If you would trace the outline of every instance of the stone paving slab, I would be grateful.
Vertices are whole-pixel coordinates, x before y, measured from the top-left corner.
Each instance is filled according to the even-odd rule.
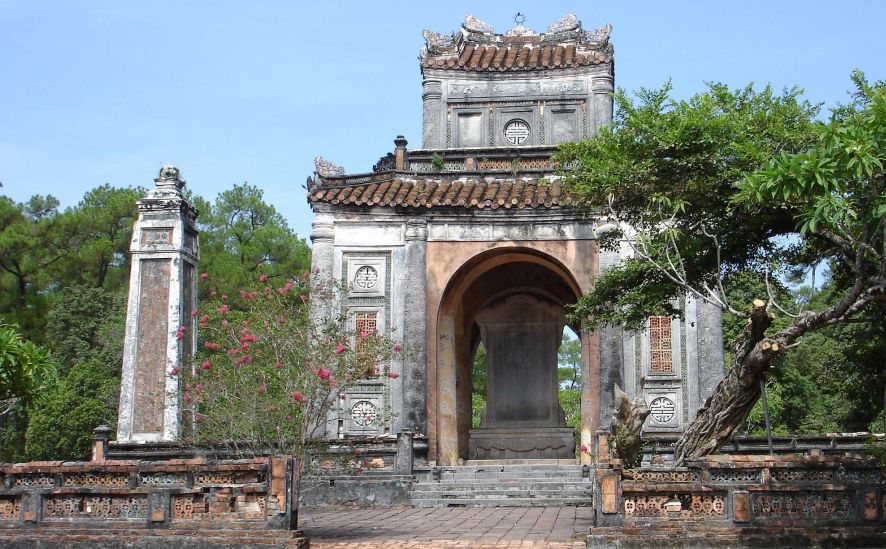
[[[591,523],[593,508],[583,507],[464,508],[429,508],[398,507],[381,509],[301,509],[299,525],[311,538],[311,546],[316,549],[455,548],[531,548],[572,549],[583,548]]]

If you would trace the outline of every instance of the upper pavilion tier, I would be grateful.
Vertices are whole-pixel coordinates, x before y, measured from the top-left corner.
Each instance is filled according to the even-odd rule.
[[[613,56],[613,50],[608,38],[612,29],[608,24],[593,31],[585,31],[575,14],[570,14],[549,26],[546,32],[538,33],[524,26],[521,16],[517,18],[517,26],[502,34],[495,33],[493,28],[482,21],[470,15],[466,17],[459,31],[449,35],[427,30],[423,33],[426,43],[420,54],[420,65],[423,72],[427,69],[439,69],[465,71],[531,71],[579,67],[611,63]]]

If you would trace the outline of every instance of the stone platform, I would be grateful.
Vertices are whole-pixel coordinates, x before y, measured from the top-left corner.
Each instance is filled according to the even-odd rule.
[[[573,429],[568,427],[533,427],[511,428],[504,427],[471,429],[469,447],[471,460],[506,459],[568,459],[575,457],[575,434]]]

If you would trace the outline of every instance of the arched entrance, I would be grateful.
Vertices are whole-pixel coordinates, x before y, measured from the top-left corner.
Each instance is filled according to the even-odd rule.
[[[530,248],[516,247],[499,247],[480,253],[461,265],[447,283],[441,299],[436,322],[435,371],[436,393],[428,419],[436,423],[435,440],[430,443],[440,464],[455,464],[460,459],[573,457],[575,443],[571,428],[566,428],[557,395],[557,352],[566,318],[566,308],[582,295],[581,288],[568,268],[551,256]],[[592,337],[576,325],[570,327],[582,336],[582,397],[581,442],[590,443],[591,430],[599,423],[599,407],[592,387],[599,391],[599,376],[589,376],[592,369],[599,375],[599,358],[590,352]],[[471,429],[471,375],[474,353],[482,339],[488,352],[487,407],[481,428]]]

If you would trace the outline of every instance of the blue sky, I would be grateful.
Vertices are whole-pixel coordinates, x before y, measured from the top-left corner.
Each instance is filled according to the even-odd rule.
[[[74,205],[88,189],[106,182],[116,186],[150,185],[162,163],[176,163],[192,191],[209,198],[239,182],[255,183],[301,236],[308,236],[311,216],[302,186],[313,170],[312,158],[320,154],[354,172],[368,171],[378,158],[393,148],[392,138],[403,133],[415,149],[421,142],[421,88],[417,57],[425,27],[441,32],[454,31],[469,12],[502,31],[512,27],[515,11],[526,13],[526,26],[541,31],[568,12],[575,12],[588,29],[610,22],[616,55],[616,85],[629,90],[658,86],[671,77],[677,97],[688,97],[712,80],[740,86],[750,83],[805,87],[809,99],[831,106],[846,101],[851,69],[862,68],[872,80],[886,78],[886,2],[747,1],[741,2],[639,1],[628,2],[546,1],[347,2],[221,1],[192,2],[112,1],[53,2],[0,0],[0,192],[21,201],[36,193],[57,195],[64,207]]]

